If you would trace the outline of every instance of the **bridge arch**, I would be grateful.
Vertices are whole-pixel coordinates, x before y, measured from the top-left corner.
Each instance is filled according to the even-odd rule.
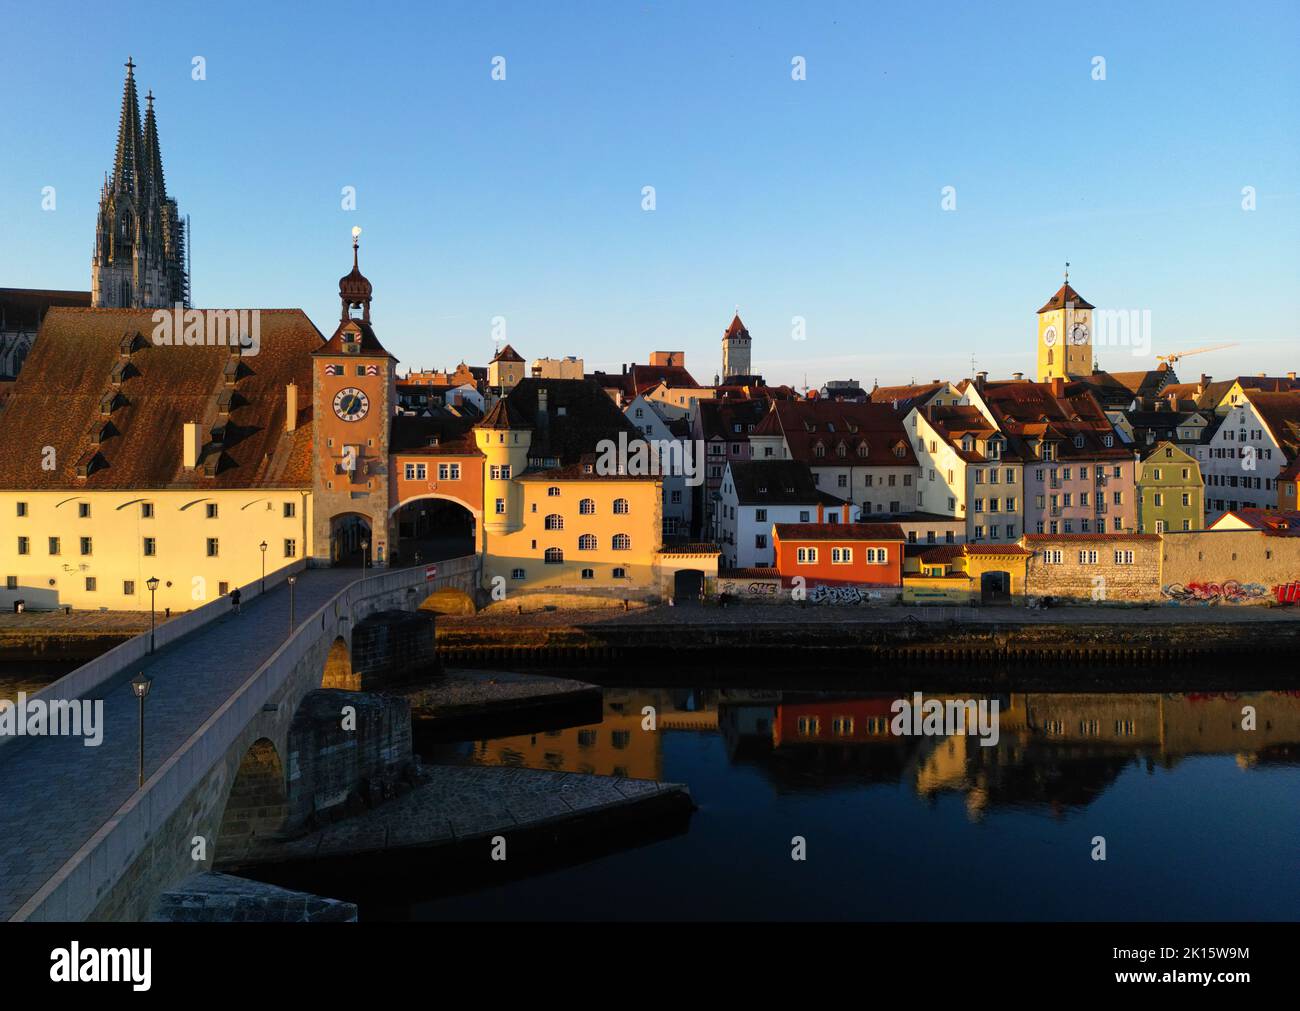
[[[277,837],[285,829],[289,814],[287,782],[279,752],[270,738],[262,737],[257,739],[242,757],[223,810],[213,860],[227,865],[238,861],[252,850],[257,842]]]
[[[331,517],[329,523],[329,555],[331,565],[338,567],[363,567],[366,560],[375,558],[375,539],[370,516],[359,512],[341,512]]]
[[[389,508],[390,525],[395,535],[395,549],[402,564],[417,564],[416,555],[420,555],[420,563],[472,553],[481,554],[483,547],[482,510],[464,499],[444,493],[431,491],[407,497]]]
[[[350,646],[344,637],[340,635],[335,638],[326,657],[322,673],[321,688],[335,688],[349,690],[355,690]]]

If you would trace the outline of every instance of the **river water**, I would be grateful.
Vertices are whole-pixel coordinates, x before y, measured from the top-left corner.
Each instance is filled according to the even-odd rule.
[[[488,864],[459,882],[409,867],[388,877],[358,863],[317,876],[295,874],[295,885],[358,902],[363,919],[462,920],[522,919],[679,920],[1295,919],[1300,913],[1300,691],[1181,693],[944,693],[938,698],[998,702],[998,734],[896,735],[890,730],[891,703],[912,693],[610,687],[600,713],[574,725],[478,732],[474,739],[421,744],[426,761],[519,766],[687,783],[699,809],[656,841],[631,840],[594,852],[578,848],[547,866],[522,869]]]

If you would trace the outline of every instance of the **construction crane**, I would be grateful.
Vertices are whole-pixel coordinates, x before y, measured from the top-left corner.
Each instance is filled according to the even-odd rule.
[[[1165,362],[1171,368],[1182,358],[1187,356],[1225,349],[1237,346],[1236,342],[1209,346],[1187,351],[1171,353],[1166,355],[1157,355],[1157,361]]]

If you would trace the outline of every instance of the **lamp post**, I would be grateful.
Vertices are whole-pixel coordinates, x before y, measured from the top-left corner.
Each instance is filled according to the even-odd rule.
[[[130,682],[133,691],[139,702],[139,737],[138,760],[138,785],[142,787],[145,779],[144,738],[144,715],[145,699],[149,693],[152,679],[148,677],[142,672]]]
[[[261,553],[262,563],[262,571],[260,587],[260,593],[264,595],[265,591],[266,557],[266,552],[268,547],[267,543],[264,539],[259,545]]]
[[[297,576],[289,575],[286,580],[289,587],[289,624],[288,628],[289,636],[292,636],[294,628],[294,590]]]
[[[361,543],[363,558],[363,569],[369,567],[369,556],[368,554],[370,543],[368,538],[363,538],[360,543]]]
[[[155,603],[155,594],[160,582],[157,577],[151,577],[145,582],[151,594],[151,622],[150,645],[149,653],[153,654],[155,650],[155,616],[156,612]]]

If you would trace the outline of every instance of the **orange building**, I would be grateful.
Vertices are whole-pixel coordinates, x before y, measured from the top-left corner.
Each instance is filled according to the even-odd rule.
[[[849,584],[861,586],[898,587],[902,586],[902,569],[905,534],[897,523],[809,523],[805,524],[774,524],[773,533],[776,567],[784,582],[802,576],[808,585]]]

